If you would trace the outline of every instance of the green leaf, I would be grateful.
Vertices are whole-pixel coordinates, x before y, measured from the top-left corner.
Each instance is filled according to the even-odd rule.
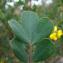
[[[40,61],[44,60],[51,56],[54,52],[55,48],[54,50],[54,46],[52,42],[48,39],[44,39],[43,41],[39,42],[39,44],[37,44],[35,51],[33,55],[33,60],[37,62]]]
[[[51,21],[50,22],[48,18],[44,18],[44,17],[40,19],[40,21],[37,27],[37,29],[36,32],[38,33],[36,34],[37,36],[35,36],[35,38],[34,38],[36,42],[39,42],[42,41],[44,38],[48,38],[49,37],[49,35],[51,32],[53,28],[53,25]],[[38,35],[37,35],[38,34]]]
[[[27,44],[28,47],[31,42],[32,47],[32,49],[34,45],[37,45],[37,46],[36,51],[31,52],[34,53],[35,52],[34,56],[32,56],[36,59],[34,60],[40,60],[38,61],[45,59],[46,58],[50,55],[51,55],[52,51],[51,49],[50,51],[50,48],[48,46],[53,44],[48,40],[43,40],[44,38],[48,38],[49,35],[53,28],[53,24],[48,20],[50,19],[44,18],[39,18],[39,16],[33,12],[29,11],[25,11],[23,12],[22,12],[20,17],[18,18],[20,18],[19,21],[17,21],[13,19],[8,22],[14,33],[16,37],[16,39],[14,39],[13,43],[12,41],[12,49],[14,50],[15,54],[19,59],[23,61],[27,61],[28,57],[28,53],[27,55],[25,47],[26,48],[27,48],[24,43],[28,43]],[[38,54],[39,51],[40,54]],[[40,44],[38,45],[36,44]],[[47,51],[47,55],[46,53]],[[40,58],[42,57],[42,59]],[[43,58],[42,56],[43,55]]]
[[[12,48],[17,58],[22,61],[27,62],[28,57],[26,52],[25,49],[26,51],[25,45],[18,41],[19,40],[14,39],[11,44],[11,48]]]
[[[33,12],[29,11],[24,11],[23,13],[22,11],[20,18],[18,22],[14,20],[14,19],[8,22],[13,31],[18,38],[23,40],[27,43],[32,42],[33,45],[35,43],[40,41],[38,40],[41,40],[49,35],[53,27],[52,23],[46,18],[44,18],[40,19],[38,15]]]

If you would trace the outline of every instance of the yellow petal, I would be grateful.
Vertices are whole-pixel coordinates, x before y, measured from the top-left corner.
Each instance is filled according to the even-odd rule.
[[[55,38],[52,40],[56,41],[57,39],[57,37],[53,37]]]
[[[57,40],[57,34],[56,33],[52,33],[51,35],[50,33],[50,39],[55,40],[53,41]]]
[[[53,34],[50,34],[49,38],[52,39],[53,39]]]
[[[56,27],[55,25],[53,30],[55,33],[58,29],[57,25]]]
[[[62,30],[58,30],[57,33],[57,37],[60,38],[61,38],[62,34]]]

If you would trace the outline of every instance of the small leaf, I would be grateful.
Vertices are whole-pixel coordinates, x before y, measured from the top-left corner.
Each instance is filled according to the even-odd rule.
[[[22,61],[26,62],[28,58],[27,55],[26,51],[25,50],[25,46],[20,42],[15,39],[14,39],[12,43],[11,44],[11,48],[12,48],[14,52],[17,57],[18,58]]]
[[[54,46],[50,40],[49,39],[45,39],[42,41],[38,44],[37,44],[35,52],[33,56],[33,60],[37,62],[37,61],[41,61],[46,59],[51,56],[54,52]]]

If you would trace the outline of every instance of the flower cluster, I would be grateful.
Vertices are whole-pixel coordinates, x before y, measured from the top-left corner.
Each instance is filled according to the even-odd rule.
[[[51,33],[49,37],[50,37],[50,39],[55,41],[59,39],[59,37],[60,39],[63,34],[62,30],[60,28],[59,30],[57,26],[54,26],[53,32]]]

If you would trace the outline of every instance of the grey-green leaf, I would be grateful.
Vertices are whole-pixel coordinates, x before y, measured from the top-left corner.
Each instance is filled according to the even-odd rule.
[[[27,62],[28,57],[27,54],[26,49],[24,44],[15,39],[14,39],[11,44],[11,48],[12,48],[15,54],[18,59],[24,62]]]
[[[22,11],[19,21],[15,21],[14,19],[8,22],[13,31],[18,38],[19,36],[19,39],[21,39],[25,41],[27,43],[31,42],[33,44],[37,42],[39,42],[39,40],[41,40],[49,35],[53,27],[53,25],[49,20],[45,18],[41,18],[40,20],[39,16],[35,13],[30,11],[24,11],[23,13]]]
[[[46,59],[51,56],[54,52],[55,48],[54,50],[54,44],[48,39],[43,39],[43,41],[42,41],[38,44],[37,45],[35,51],[33,55],[33,60],[37,62],[40,61],[42,61]]]

